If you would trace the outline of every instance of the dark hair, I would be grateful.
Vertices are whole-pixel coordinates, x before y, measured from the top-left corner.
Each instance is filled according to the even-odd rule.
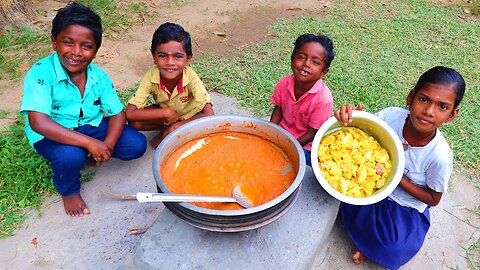
[[[294,48],[291,56],[291,60],[293,63],[294,57],[295,55],[298,51],[305,43],[312,42],[316,42],[320,44],[324,47],[325,51],[325,55],[324,64],[325,64],[324,69],[328,69],[330,66],[332,61],[334,60],[335,54],[333,42],[331,39],[324,35],[320,34],[316,35],[317,34],[310,34],[306,33],[308,34],[303,34],[299,36],[296,40],[294,44]]]
[[[153,34],[152,41],[150,49],[152,54],[154,54],[157,46],[161,44],[167,43],[172,40],[183,44],[183,46],[188,56],[192,56],[192,47],[190,34],[186,31],[185,31],[183,27],[177,24],[168,22],[167,23],[161,24]]]
[[[89,29],[93,32],[94,39],[96,44],[96,52],[100,48],[102,41],[102,29],[101,18],[91,9],[79,3],[74,2],[69,4],[58,11],[52,22],[52,26],[51,33],[52,37],[56,38],[60,32],[72,25],[80,25]]]
[[[436,66],[423,73],[420,77],[413,91],[413,96],[415,96],[421,88],[428,84],[454,85],[454,89],[456,93],[455,103],[453,109],[457,108],[463,98],[466,86],[465,82],[463,78],[460,73],[455,70],[451,68],[440,66]]]

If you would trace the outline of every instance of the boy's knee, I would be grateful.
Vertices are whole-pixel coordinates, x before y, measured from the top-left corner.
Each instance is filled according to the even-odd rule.
[[[128,159],[135,159],[139,158],[143,156],[145,152],[147,147],[146,138],[144,134],[139,133],[142,137],[140,140],[139,138],[135,144],[133,144],[129,157],[125,158]]]
[[[61,151],[61,157],[51,160],[52,164],[53,165],[72,168],[82,168],[84,164],[87,160],[88,158],[87,156],[88,152],[84,149],[83,148],[74,146],[66,145],[66,147],[63,147]]]
[[[139,158],[143,156],[146,150],[147,146],[146,138],[144,134],[138,131],[131,127],[126,126],[124,130],[124,134],[123,139],[121,149],[117,149],[120,151],[116,157],[123,160],[129,160]]]

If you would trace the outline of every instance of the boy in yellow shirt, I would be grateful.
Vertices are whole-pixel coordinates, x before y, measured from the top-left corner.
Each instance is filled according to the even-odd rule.
[[[129,100],[126,113],[129,124],[139,130],[159,130],[159,134],[150,141],[151,147],[156,148],[167,135],[180,126],[195,119],[214,114],[211,98],[199,77],[188,65],[193,55],[190,35],[182,26],[172,23],[164,23],[158,27],[153,36],[150,48],[155,66],[145,74],[134,96]],[[146,106],[150,95],[154,98],[155,105]]]

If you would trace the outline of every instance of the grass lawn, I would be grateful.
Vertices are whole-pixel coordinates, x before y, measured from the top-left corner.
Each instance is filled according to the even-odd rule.
[[[366,111],[375,112],[384,107],[393,106],[405,107],[405,100],[409,91],[413,88],[420,75],[433,66],[442,65],[454,68],[461,73],[466,81],[467,89],[465,96],[460,106],[460,114],[453,123],[442,127],[455,154],[455,165],[459,168],[480,170],[480,156],[475,146],[480,144],[480,125],[477,120],[480,115],[480,108],[478,104],[480,96],[480,55],[477,50],[480,46],[480,20],[460,19],[463,13],[462,9],[452,9],[430,4],[424,1],[402,1],[398,0],[379,3],[359,1],[341,5],[335,5],[330,9],[325,9],[325,17],[317,19],[306,17],[278,22],[269,28],[270,34],[275,35],[273,39],[238,52],[241,57],[227,59],[206,55],[193,65],[207,85],[221,85],[217,90],[235,97],[246,107],[254,108],[257,114],[263,116],[270,114],[272,108],[268,101],[278,79],[290,73],[290,56],[296,37],[303,33],[324,33],[334,41],[337,56],[324,80],[333,93],[336,107],[348,102],[356,104],[360,102],[366,104]]]

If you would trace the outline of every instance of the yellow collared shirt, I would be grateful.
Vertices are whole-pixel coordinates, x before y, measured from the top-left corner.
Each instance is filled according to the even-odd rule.
[[[199,77],[195,71],[189,67],[184,68],[182,80],[183,91],[179,93],[177,85],[171,93],[166,92],[169,90],[164,90],[160,88],[160,70],[155,66],[146,72],[135,94],[127,103],[134,105],[139,109],[144,108],[147,104],[149,97],[152,96],[156,104],[163,108],[171,108],[186,120],[201,111],[207,103],[213,104],[211,98]]]

